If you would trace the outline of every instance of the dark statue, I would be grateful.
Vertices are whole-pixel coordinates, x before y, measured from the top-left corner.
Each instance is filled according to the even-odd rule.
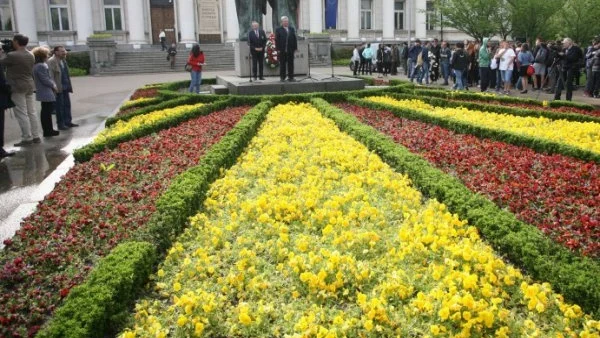
[[[296,15],[299,3],[299,0],[239,0],[235,0],[237,14],[239,26],[239,41],[247,41],[247,33],[251,26],[252,21],[256,21],[263,27],[262,16],[266,14],[266,9],[267,1],[273,10],[272,18],[274,28],[279,27],[280,25],[280,19],[283,15],[288,17],[290,26],[296,28]]]

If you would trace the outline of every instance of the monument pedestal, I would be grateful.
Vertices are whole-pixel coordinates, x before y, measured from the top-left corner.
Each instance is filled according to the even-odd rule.
[[[365,88],[365,84],[364,80],[357,78],[340,76],[336,78],[331,78],[330,74],[326,74],[312,73],[313,78],[304,80],[298,77],[296,82],[280,82],[278,77],[270,77],[263,81],[256,81],[250,82],[247,78],[243,78],[235,76],[217,76],[217,87],[211,90],[219,91],[224,93],[226,87],[228,94],[239,95],[275,95],[299,93],[326,92],[360,90]]]
[[[239,41],[234,43],[235,74],[239,77],[251,77],[251,59],[249,45],[244,41]],[[299,75],[304,75],[308,73],[308,67],[309,57],[307,40],[298,40],[298,50],[295,54],[294,67],[294,73],[296,77]],[[263,73],[265,77],[275,76],[279,77],[280,71],[279,66],[272,68],[268,65],[264,63],[264,71]]]

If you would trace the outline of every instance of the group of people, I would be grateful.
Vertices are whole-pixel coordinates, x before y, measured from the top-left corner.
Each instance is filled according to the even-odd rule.
[[[561,98],[562,91],[566,89],[566,99],[571,101],[574,85],[579,83],[579,76],[581,68],[585,67],[587,80],[584,95],[597,97],[600,89],[600,37],[594,39],[585,52],[570,39],[566,38],[561,41],[546,42],[538,38],[533,47],[528,43],[512,43],[507,41],[493,42],[486,37],[482,42],[472,41],[457,42],[452,49],[448,42],[435,39],[423,43],[417,38],[410,47],[406,42],[400,46],[380,44],[375,55],[369,43],[360,46],[355,44],[351,60],[354,74],[372,74],[373,67],[383,76],[396,74],[399,67],[404,68],[404,74],[413,82],[429,84],[443,78],[443,85],[449,85],[450,78],[454,82],[452,89],[463,90],[478,86],[482,92],[495,89],[497,93],[509,94],[514,86],[523,94],[528,92],[531,83],[533,90],[546,90],[552,93],[557,101]]]
[[[30,39],[22,34],[16,34],[12,41],[12,46],[6,46],[9,52],[0,51],[0,158],[12,156],[13,152],[4,151],[4,133],[5,111],[12,108],[21,130],[21,141],[13,145],[17,147],[24,147],[41,143],[42,137],[47,138],[59,135],[59,131],[79,126],[72,121],[70,96],[73,90],[66,60],[67,52],[64,46],[55,46],[51,52],[49,48],[44,46],[34,48],[31,52],[27,48]],[[35,106],[34,100],[41,101],[41,111],[39,116]],[[57,130],[53,128],[52,113],[56,114]]]

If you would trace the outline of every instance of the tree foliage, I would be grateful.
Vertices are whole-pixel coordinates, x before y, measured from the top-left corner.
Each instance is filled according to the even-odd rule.
[[[481,40],[485,37],[493,36],[497,30],[495,19],[499,10],[498,6],[499,0],[435,0],[435,6],[436,10],[440,11],[444,26],[449,26],[457,29],[477,39]]]
[[[596,35],[600,33],[598,23],[600,16],[600,3],[596,0],[567,0],[560,15],[557,19],[560,29],[560,33],[571,38],[576,42],[586,46],[593,38]]]

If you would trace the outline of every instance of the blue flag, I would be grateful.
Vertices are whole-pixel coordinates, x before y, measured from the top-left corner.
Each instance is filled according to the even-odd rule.
[[[337,14],[338,0],[326,0],[325,17],[325,28],[328,29],[336,29],[337,27]]]

